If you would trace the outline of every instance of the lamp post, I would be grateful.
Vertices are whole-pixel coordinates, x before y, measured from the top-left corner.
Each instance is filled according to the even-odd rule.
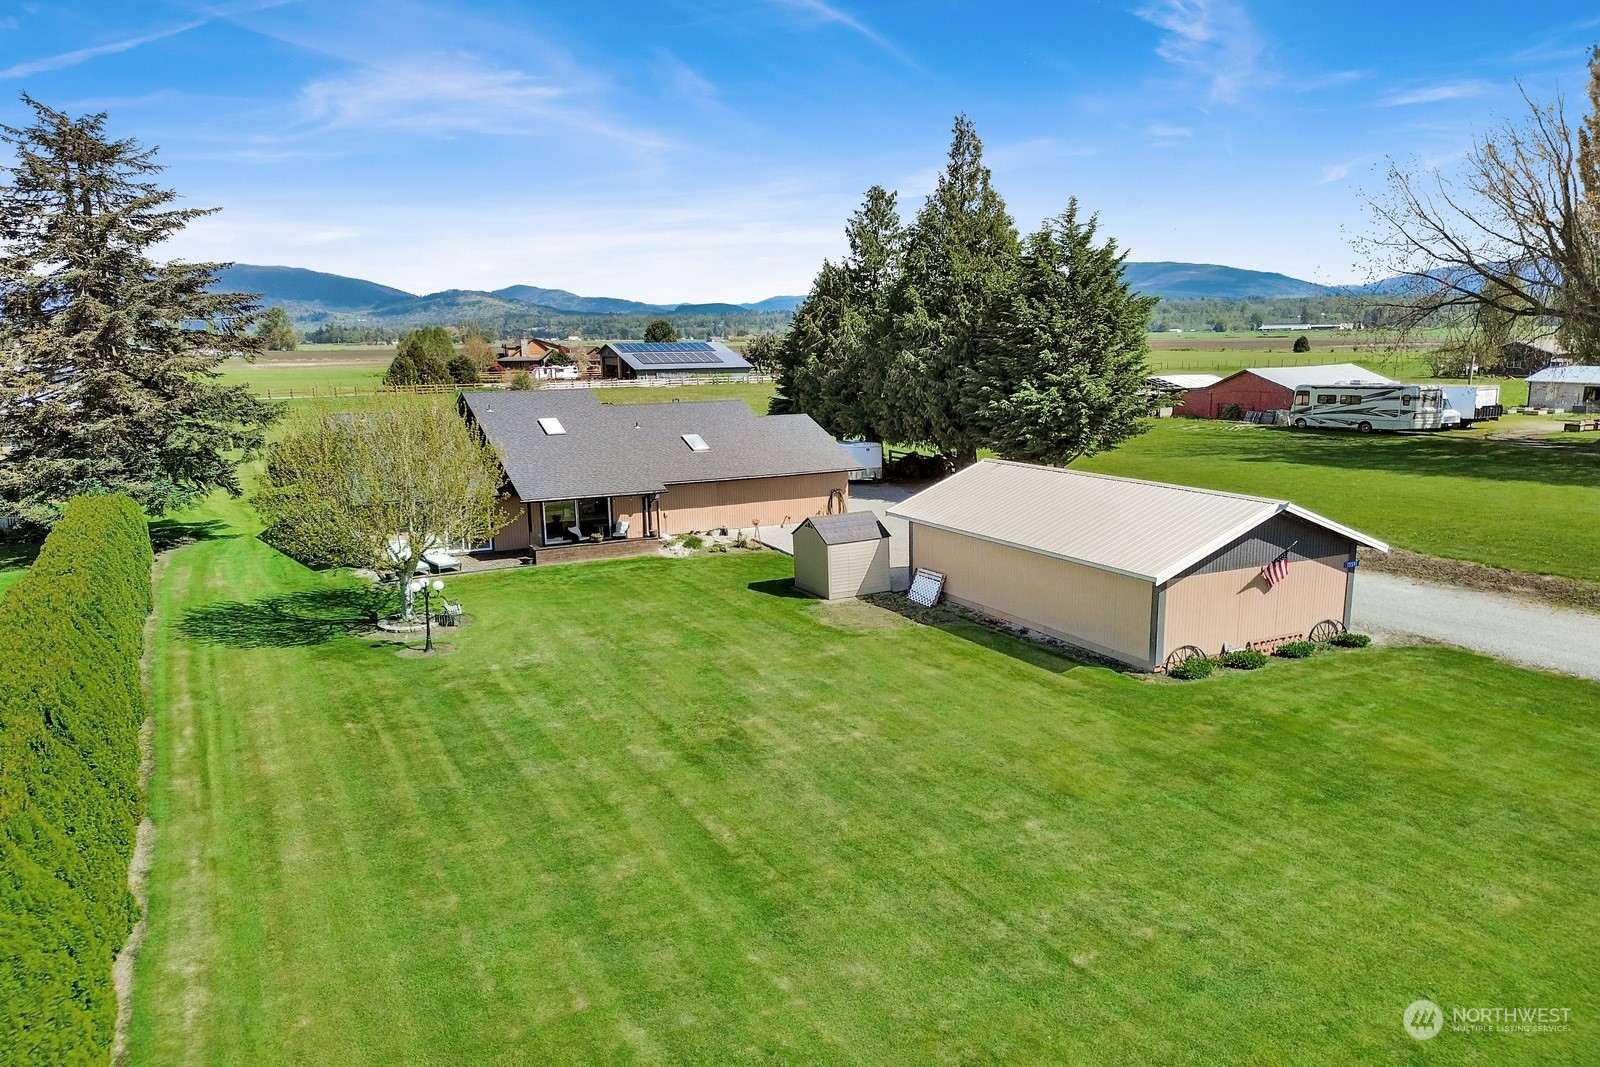
[[[431,632],[431,593],[436,592],[442,592],[443,584],[442,580],[435,579],[430,582],[427,578],[416,578],[410,583],[409,587],[412,592],[423,592],[425,602],[425,652],[433,651]]]

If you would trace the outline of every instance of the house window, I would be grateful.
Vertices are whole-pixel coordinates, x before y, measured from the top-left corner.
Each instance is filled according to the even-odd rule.
[[[543,502],[542,509],[544,544],[548,546],[578,543],[593,539],[596,533],[603,538],[612,536],[610,499],[605,497]]]

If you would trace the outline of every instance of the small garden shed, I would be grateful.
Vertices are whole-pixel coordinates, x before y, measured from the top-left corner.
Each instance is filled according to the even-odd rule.
[[[889,532],[872,512],[859,512],[807,518],[793,533],[793,544],[796,590],[828,600],[837,600],[890,591]]]

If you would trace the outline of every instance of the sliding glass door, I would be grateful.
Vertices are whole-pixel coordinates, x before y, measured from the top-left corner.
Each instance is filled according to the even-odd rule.
[[[594,539],[595,535],[605,538],[611,535],[612,528],[610,499],[605,497],[543,502],[542,506],[543,538],[545,546],[572,544]]]

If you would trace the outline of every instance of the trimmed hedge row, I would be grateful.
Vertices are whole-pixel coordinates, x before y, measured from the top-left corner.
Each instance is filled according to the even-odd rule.
[[[125,495],[74,499],[47,539],[31,568],[0,601],[0,1063],[106,1063],[117,1016],[111,964],[138,916],[126,877],[143,802],[139,786],[139,731],[147,712],[139,675],[144,623],[151,608],[151,547],[146,522],[138,506]]]

